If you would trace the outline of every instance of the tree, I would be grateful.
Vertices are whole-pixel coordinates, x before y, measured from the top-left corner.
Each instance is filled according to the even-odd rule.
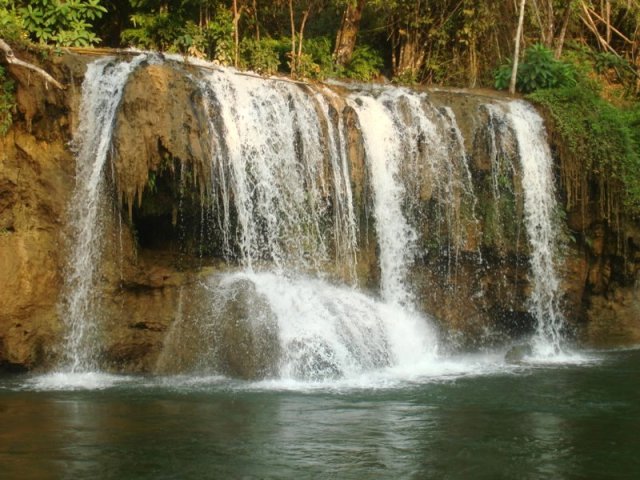
[[[519,15],[518,25],[515,38],[515,45],[514,52],[513,65],[510,84],[509,91],[511,94],[515,94],[518,66],[520,46],[520,42],[522,34],[524,20],[524,16],[526,0],[521,0],[520,6]]]
[[[341,23],[337,33],[335,46],[333,55],[336,65],[341,66],[345,66],[352,58],[356,43],[357,36],[362,15],[367,0],[349,0],[343,13]]]
[[[290,69],[293,76],[297,75],[300,69],[303,56],[303,49],[304,33],[309,19],[312,12],[321,10],[324,5],[323,0],[309,0],[298,2],[300,12],[297,12],[294,7],[293,0],[288,0],[291,34]],[[296,25],[296,17],[299,16],[299,26]]]
[[[22,26],[31,39],[38,42],[63,46],[88,46],[101,42],[93,30],[93,23],[101,17],[106,11],[99,0],[17,0],[10,3],[20,16]]]
[[[556,59],[560,58],[563,48],[566,35],[570,20],[575,9],[576,2],[573,0],[559,2],[552,0],[531,0],[530,4],[533,11],[534,18],[540,29],[540,42],[548,48],[555,50],[555,55]]]

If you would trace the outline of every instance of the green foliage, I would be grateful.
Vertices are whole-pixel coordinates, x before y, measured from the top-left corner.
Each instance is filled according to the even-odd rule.
[[[124,30],[121,35],[122,43],[139,48],[183,53],[201,57],[205,56],[226,65],[232,62],[232,37],[233,29],[231,12],[222,5],[218,5],[211,20],[205,26],[199,26],[193,21],[187,19],[187,12],[183,10],[142,13],[131,15],[130,20],[133,27]]]
[[[175,50],[173,47],[178,38],[182,36],[184,32],[180,19],[167,13],[162,13],[158,14],[135,14],[129,17],[134,27],[123,31],[121,36],[124,43],[128,45],[144,49],[155,49],[167,51]]]
[[[555,59],[552,52],[543,45],[537,44],[528,48],[525,52],[523,60],[519,63],[516,82],[516,89],[523,93],[530,93],[540,89],[544,89],[564,87],[575,85],[576,81],[576,71],[574,65]],[[512,61],[510,60],[498,68],[494,76],[496,89],[507,89],[510,83],[512,71]]]
[[[240,45],[240,63],[243,68],[249,69],[261,74],[271,75],[277,72],[283,63],[286,53],[290,47],[290,41],[286,45],[284,41],[267,38],[258,41],[251,38],[244,38]]]
[[[27,2],[14,2],[20,5],[17,9],[17,13],[20,17],[22,26],[32,39],[44,43],[55,44],[61,46],[87,46],[98,43],[100,39],[92,32],[92,24],[107,11],[100,3],[100,0],[31,0]]]
[[[204,29],[206,45],[204,51],[210,59],[226,64],[231,63],[233,56],[233,21],[231,12],[226,9],[222,5],[218,5],[213,20],[208,23]]]
[[[4,69],[0,65],[0,135],[5,135],[12,124],[12,111],[15,105],[14,88],[13,81],[8,78]]]
[[[627,60],[609,52],[602,52],[584,45],[577,42],[570,42],[566,55],[576,67],[582,80],[587,79],[593,84],[594,88],[603,88],[607,86],[611,87],[616,84],[623,86],[627,97],[633,96],[633,90],[637,78],[635,70],[632,64]]]
[[[23,25],[21,17],[17,13],[13,0],[0,0],[0,38],[2,38],[6,41],[15,42],[22,39],[23,33]]]
[[[531,100],[547,108],[553,117],[555,128],[562,142],[574,161],[579,163],[578,171],[587,171],[589,176],[596,179],[600,185],[604,185],[609,195],[621,193],[628,212],[634,215],[640,215],[640,107],[628,110],[618,108],[600,97],[599,93],[585,83],[580,83],[574,86],[555,89],[539,90],[529,96]]]
[[[383,63],[381,56],[373,49],[366,45],[355,48],[352,60],[346,68],[339,68],[334,64],[332,42],[327,36],[321,36],[307,39],[303,41],[303,50],[297,66],[297,73],[302,77],[317,79],[322,79],[333,76],[342,76],[362,81],[369,81],[378,76]],[[272,74],[286,67],[290,58],[291,41],[290,37],[284,37],[278,40],[269,38],[264,38],[259,41],[247,38],[243,39],[240,46],[240,65],[244,68],[249,68],[259,73]]]
[[[335,69],[332,56],[332,41],[325,35],[320,37],[310,38],[303,41],[303,52],[301,58],[299,58],[297,72],[300,76],[309,78],[322,79],[334,75]]]
[[[379,53],[368,45],[362,45],[355,48],[351,61],[345,69],[344,74],[346,77],[361,81],[370,81],[380,75],[380,70],[383,66],[384,63],[382,58]]]
[[[413,70],[407,70],[398,75],[394,76],[393,81],[398,84],[402,85],[413,86],[418,83],[418,77],[417,73]]]

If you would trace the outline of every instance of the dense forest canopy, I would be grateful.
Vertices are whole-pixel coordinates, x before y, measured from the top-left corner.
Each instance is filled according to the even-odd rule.
[[[555,59],[570,57],[575,60],[588,61],[628,89],[627,93],[638,94],[640,87],[640,2],[635,0],[360,0],[0,0],[0,36],[9,42],[21,39],[62,46],[88,46],[131,47],[179,52],[265,73],[284,72],[301,77],[317,78],[339,76],[369,80],[383,75],[401,82],[469,86],[488,86],[494,83],[494,71],[512,57],[521,3],[525,4],[520,52],[538,43],[552,51]]]
[[[563,181],[569,204],[597,202],[604,219],[618,218],[621,210],[640,216],[640,0],[171,0],[0,0],[0,40],[7,64],[12,56],[9,43],[15,47],[39,44],[60,47],[128,47],[175,52],[265,74],[284,73],[300,78],[319,79],[330,77],[350,78],[361,81],[388,80],[399,83],[507,89],[510,85],[546,109],[553,120],[552,131],[564,145]],[[0,65],[0,135],[8,130],[13,119],[12,80]]]

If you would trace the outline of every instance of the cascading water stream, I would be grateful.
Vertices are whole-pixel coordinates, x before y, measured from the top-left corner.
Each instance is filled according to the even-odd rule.
[[[379,259],[381,274],[381,295],[384,300],[409,307],[413,302],[411,294],[405,285],[405,279],[409,265],[413,257],[417,234],[407,221],[402,211],[404,188],[399,178],[402,149],[399,139],[400,135],[388,111],[383,104],[368,96],[357,96],[352,99],[351,105],[357,113],[363,137],[374,197],[374,210],[380,255]]]
[[[140,55],[128,62],[117,62],[110,58],[101,59],[88,66],[82,88],[82,101],[78,130],[73,141],[76,151],[76,183],[69,209],[70,225],[70,254],[66,271],[62,315],[68,328],[65,352],[67,358],[64,367],[72,372],[85,372],[97,368],[96,358],[98,337],[99,310],[96,303],[98,298],[97,283],[104,244],[104,224],[109,207],[107,201],[106,171],[115,117],[128,77],[142,62],[150,58],[146,55]]]
[[[337,287],[322,281],[307,279],[291,282],[285,279],[266,276],[254,278],[258,291],[268,299],[278,317],[284,320],[279,324],[282,343],[297,346],[289,349],[282,368],[283,376],[296,378],[298,371],[320,373],[320,379],[335,375],[350,378],[362,373],[392,366],[413,367],[432,357],[436,351],[435,336],[424,317],[391,303],[377,301],[363,294],[348,288]],[[320,364],[324,370],[307,363],[310,359]]]
[[[386,121],[381,127],[379,115],[385,109],[372,98],[365,97],[357,104],[375,194],[382,277],[382,297],[389,304],[381,304],[367,298],[368,308],[363,308],[364,296],[351,288],[332,286],[324,281],[311,279],[303,274],[318,272],[329,257],[330,236],[326,235],[328,220],[332,215],[333,254],[338,262],[347,263],[348,276],[355,276],[356,223],[349,175],[344,126],[341,115],[331,115],[333,92],[313,91],[288,82],[259,80],[220,70],[206,77],[203,83],[208,111],[219,111],[219,120],[211,123],[217,194],[226,197],[216,203],[225,209],[221,215],[225,238],[238,238],[241,263],[248,268],[247,277],[267,300],[278,321],[281,348],[284,353],[279,375],[284,377],[323,378],[334,374],[349,375],[369,369],[388,367],[401,361],[401,348],[390,348],[388,343],[393,335],[393,319],[397,319],[399,332],[401,320],[411,317],[414,325],[421,323],[425,332],[408,336],[422,339],[414,354],[420,356],[435,350],[433,333],[427,334],[426,319],[404,309],[412,306],[410,294],[404,283],[404,276],[411,260],[415,233],[405,220],[402,210],[403,187],[399,180],[401,148],[393,149],[398,135],[390,115],[385,113]],[[252,273],[265,259],[276,265],[276,274]],[[361,107],[366,103],[374,111],[370,112]],[[236,226],[228,220],[237,217]]]
[[[203,80],[209,110],[217,110],[221,120],[210,123],[214,141],[214,172],[216,176],[217,196],[222,196],[224,234],[231,242],[235,241],[241,263],[251,269],[257,264],[268,262],[280,268],[316,271],[329,260],[330,238],[323,226],[328,220],[332,200],[336,213],[334,228],[341,231],[334,235],[336,251],[353,251],[355,226],[354,219],[343,206],[351,202],[344,168],[334,169],[334,185],[326,185],[324,175],[326,156],[337,154],[339,141],[334,138],[327,140],[324,133],[335,136],[336,128],[322,128],[328,120],[317,113],[321,108],[310,94],[297,85],[281,81],[269,82],[220,69]],[[232,216],[237,219],[234,226],[231,221]]]
[[[530,260],[532,291],[529,300],[529,309],[536,323],[534,336],[532,340],[534,355],[537,359],[552,359],[564,353],[563,338],[564,318],[560,306],[560,286],[555,261],[558,251],[557,227],[555,222],[556,200],[552,167],[553,162],[542,119],[530,105],[520,100],[507,103],[484,104],[482,108],[488,113],[489,153],[491,159],[492,189],[495,203],[500,201],[503,178],[512,176],[516,170],[521,170],[524,205],[524,224],[530,248]],[[496,216],[501,212],[496,208]]]
[[[520,160],[522,168],[525,215],[525,223],[531,248],[530,261],[533,284],[533,291],[530,299],[536,323],[536,333],[534,337],[534,349],[536,354],[543,357],[552,356],[562,352],[562,332],[564,320],[559,304],[559,282],[556,270],[555,259],[557,255],[557,230],[553,219],[556,205],[551,156],[542,119],[530,105],[520,101],[509,102],[509,117],[516,135]]]
[[[374,198],[374,213],[380,253],[381,287],[383,298],[411,308],[413,294],[405,279],[416,256],[418,241],[425,236],[436,237],[444,233],[448,238],[449,260],[456,261],[460,247],[466,243],[467,221],[477,228],[475,214],[476,198],[473,189],[464,142],[452,110],[448,108],[436,108],[425,94],[401,88],[385,88],[373,95],[362,92],[351,94],[350,104],[357,114],[364,142]],[[434,200],[440,213],[435,221],[423,219],[423,204],[430,200]],[[468,219],[464,219],[462,213],[465,208],[470,214]]]

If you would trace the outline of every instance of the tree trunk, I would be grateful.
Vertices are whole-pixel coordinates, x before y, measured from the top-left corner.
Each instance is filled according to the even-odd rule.
[[[293,5],[293,1],[289,0],[288,4],[289,6],[290,23],[291,33],[291,39],[290,66],[291,74],[295,76],[296,70],[296,33],[294,12]]]
[[[42,69],[32,64],[16,58],[10,46],[0,37],[0,51],[4,52],[6,61],[9,64],[20,66],[31,70],[37,73],[44,78],[47,83],[51,83],[56,87],[60,89],[65,89],[57,80],[55,80],[52,76]]]
[[[520,50],[520,42],[522,34],[524,18],[526,0],[521,0],[519,16],[518,25],[515,39],[515,43],[513,65],[510,84],[509,93],[515,94],[518,67]]]
[[[238,69],[239,57],[239,33],[238,28],[240,16],[240,12],[238,9],[237,0],[233,0],[233,24],[234,46],[234,67]]]
[[[558,36],[555,40],[555,50],[554,57],[559,60],[562,54],[562,53],[567,31],[572,9],[570,2],[565,9],[561,30]]]
[[[306,23],[308,19],[312,6],[310,5],[308,9],[304,12],[299,31],[298,43],[297,64],[298,68],[300,64],[300,59],[302,58],[303,48],[304,31],[306,26]]]
[[[609,45],[611,42],[612,37],[611,32],[611,5],[610,0],[605,1],[605,10],[604,15],[606,22],[606,40]]]
[[[347,65],[351,60],[355,47],[357,35],[359,30],[359,26],[366,0],[357,0],[349,3],[343,14],[341,24],[337,34],[335,47],[333,55],[336,65],[343,66]]]
[[[415,79],[424,63],[425,53],[421,40],[422,38],[420,32],[412,30],[400,44],[396,63],[394,67],[394,76],[401,76],[408,75]]]
[[[257,0],[253,0],[253,11],[255,26],[255,37],[257,42],[261,41],[260,40],[260,28],[258,10]]]

